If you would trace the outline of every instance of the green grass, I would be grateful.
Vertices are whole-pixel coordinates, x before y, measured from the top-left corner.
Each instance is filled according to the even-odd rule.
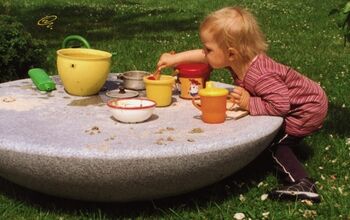
[[[270,44],[269,55],[279,61],[293,67],[321,84],[327,93],[330,101],[329,113],[323,129],[314,135],[307,138],[298,151],[311,175],[317,180],[318,187],[323,199],[322,203],[309,206],[300,202],[279,202],[268,200],[261,201],[260,197],[277,184],[275,173],[264,154],[245,168],[220,182],[185,195],[153,201],[126,203],[92,203],[68,200],[52,197],[28,190],[0,178],[0,219],[162,219],[233,219],[234,213],[243,212],[247,219],[263,219],[263,213],[269,212],[269,219],[350,219],[349,171],[350,167],[350,125],[350,89],[350,46],[344,48],[342,34],[328,13],[346,1],[338,0],[323,1],[315,0],[279,0],[244,0],[201,1],[189,0],[174,1],[136,0],[115,1],[109,0],[91,1],[53,0],[49,1],[39,0],[1,0],[0,9],[2,13],[15,15],[36,38],[46,40],[49,46],[48,61],[51,67],[48,71],[52,74],[57,74],[55,63],[55,51],[60,48],[65,36],[75,34],[83,35],[94,48],[118,53],[113,59],[112,72],[121,72],[134,69],[153,71],[157,60],[163,52],[173,50],[178,51],[201,47],[198,36],[198,26],[202,18],[209,12],[225,6],[236,4],[248,7],[257,16]],[[44,16],[53,14],[58,16],[51,29],[37,25],[37,21]],[[212,79],[231,83],[231,77],[225,70],[215,70]]]

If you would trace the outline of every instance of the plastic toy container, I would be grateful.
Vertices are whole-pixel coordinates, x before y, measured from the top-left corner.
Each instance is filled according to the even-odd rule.
[[[199,98],[198,94],[199,90],[205,87],[205,84],[209,77],[211,72],[211,69],[209,65],[204,63],[189,63],[187,64],[183,64],[177,65],[175,69],[178,71],[178,75],[177,86],[178,90],[180,90],[180,97],[186,99]]]
[[[161,75],[159,80],[153,80],[149,79],[148,80],[149,76],[145,76],[143,79],[145,83],[146,93],[147,98],[156,102],[156,106],[158,107],[162,107],[169,106],[172,102],[172,92],[173,86],[175,82],[175,78],[172,76],[165,75]]]
[[[206,81],[206,88],[199,90],[200,101],[198,104],[193,97],[192,104],[198,109],[202,112],[201,118],[203,122],[208,123],[214,124],[219,123],[223,123],[226,119],[227,103],[227,98],[233,98],[229,93],[228,89],[215,87],[211,81]]]

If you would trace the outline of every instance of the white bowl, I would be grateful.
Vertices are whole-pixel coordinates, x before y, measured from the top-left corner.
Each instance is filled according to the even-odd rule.
[[[133,123],[142,122],[150,118],[156,106],[155,102],[151,100],[143,98],[129,98],[125,99],[112,99],[107,102],[107,105],[110,109],[113,115],[113,117],[119,121],[126,123]]]

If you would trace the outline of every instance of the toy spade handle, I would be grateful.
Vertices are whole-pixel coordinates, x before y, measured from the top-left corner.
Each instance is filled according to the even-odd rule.
[[[49,92],[56,89],[55,83],[53,81],[43,69],[39,68],[33,68],[28,71],[28,74],[32,80],[34,84],[37,88],[38,90],[43,91]]]
[[[81,42],[84,46],[86,48],[91,48],[90,45],[86,39],[79,35],[70,35],[68,36],[67,36],[64,40],[62,44],[62,48],[66,48],[68,43],[68,42],[73,41],[77,41]]]

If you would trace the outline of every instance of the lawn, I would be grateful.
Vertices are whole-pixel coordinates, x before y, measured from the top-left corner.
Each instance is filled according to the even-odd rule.
[[[308,170],[317,183],[322,199],[321,204],[309,204],[301,202],[281,202],[261,199],[261,196],[277,185],[276,175],[264,153],[242,170],[217,183],[187,194],[158,200],[127,203],[95,203],[67,200],[41,194],[18,186],[0,178],[0,219],[181,219],[234,219],[235,213],[244,213],[247,219],[350,219],[350,186],[349,182],[350,168],[350,89],[350,44],[344,47],[342,34],[329,12],[340,5],[344,5],[347,1],[339,0],[320,1],[316,0],[278,0],[235,0],[207,1],[184,0],[172,1],[140,0],[77,0],[1,0],[0,5],[1,14],[15,15],[35,38],[47,41],[48,47],[47,61],[49,65],[48,70],[49,74],[57,74],[55,63],[55,51],[60,48],[65,36],[75,34],[83,35],[94,48],[116,53],[112,65],[112,72],[121,72],[135,69],[153,71],[158,58],[164,52],[173,50],[178,51],[201,47],[198,35],[198,27],[203,17],[210,12],[224,6],[239,5],[249,8],[257,17],[267,38],[269,45],[268,54],[275,59],[293,67],[322,85],[328,96],[330,104],[328,116],[323,129],[305,140],[298,150]],[[212,79],[228,83],[232,80],[228,72],[221,70],[215,70],[212,75]],[[56,15],[57,19],[50,24],[40,26],[36,22],[47,15]]]

